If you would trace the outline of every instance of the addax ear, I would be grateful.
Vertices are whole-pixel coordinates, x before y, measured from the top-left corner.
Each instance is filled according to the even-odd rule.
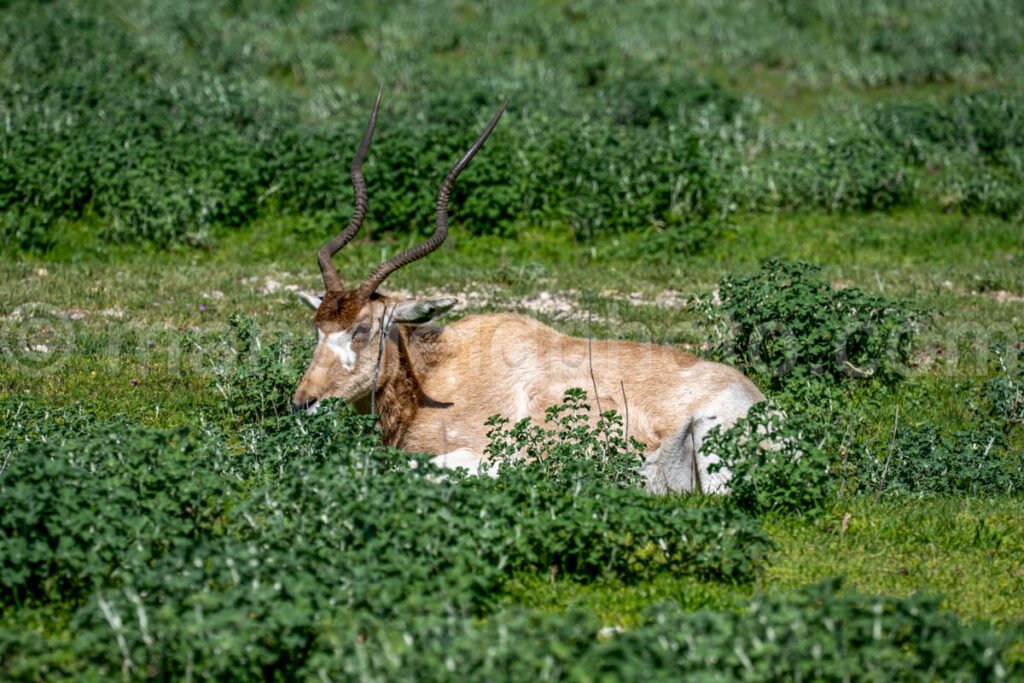
[[[322,300],[322,296],[307,292],[302,291],[298,291],[297,295],[299,299],[313,310],[318,310]]]
[[[458,302],[456,298],[447,297],[443,298],[424,300],[409,300],[396,304],[391,316],[393,322],[409,324],[422,324],[426,323],[450,310]]]

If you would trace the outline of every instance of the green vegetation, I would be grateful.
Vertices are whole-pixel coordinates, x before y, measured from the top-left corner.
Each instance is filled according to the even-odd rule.
[[[753,407],[746,417],[724,432],[719,425],[711,429],[705,449],[720,456],[721,463],[711,464],[712,473],[725,466],[731,473],[729,502],[756,514],[768,511],[801,512],[819,511],[831,501],[836,485],[836,478],[830,470],[830,457],[810,438],[813,433],[820,430],[799,413],[789,418],[767,401]]]
[[[1024,192],[1024,11],[1003,0],[832,3],[821,0],[733,2],[360,3],[288,0],[112,3],[0,1],[0,640],[0,679],[208,679],[680,680],[1019,680],[1024,662]],[[314,252],[351,212],[348,163],[379,82],[386,86],[379,130],[365,167],[371,208],[362,236],[335,258],[343,278],[355,279],[429,229],[439,177],[505,96],[510,112],[457,185],[447,248],[391,277],[384,289],[458,294],[471,312],[525,309],[568,334],[665,342],[740,366],[772,399],[734,429],[711,437],[736,478],[729,497],[651,497],[636,489],[637,448],[614,412],[589,425],[586,389],[570,392],[541,425],[493,420],[491,454],[503,462],[495,480],[438,472],[419,456],[382,448],[373,420],[338,404],[312,416],[290,414],[288,401],[312,347],[308,311],[295,302],[294,290],[320,288]],[[546,456],[530,465],[506,457],[521,450]]]
[[[780,388],[788,383],[822,376],[837,384],[848,378],[874,378],[891,383],[905,369],[911,354],[910,347],[918,316],[905,304],[866,294],[854,287],[835,290],[819,276],[820,268],[804,262],[787,263],[772,259],[765,262],[760,272],[749,276],[725,277],[716,298],[706,297],[697,301],[697,309],[705,316],[707,327],[721,339],[720,348],[713,352],[722,359],[752,373],[770,377],[773,388]]]
[[[4,451],[10,458],[0,499],[2,601],[8,605],[62,604],[74,608],[72,637],[27,642],[32,651],[71,650],[102,672],[151,667],[172,678],[197,665],[205,677],[296,676],[331,649],[316,637],[322,612],[340,609],[362,619],[444,613],[471,615],[486,610],[508,575],[540,569],[573,578],[612,577],[631,583],[667,570],[722,581],[749,581],[770,544],[751,518],[719,508],[681,506],[599,477],[591,481],[549,478],[545,466],[523,467],[504,477],[435,481],[441,473],[422,463],[410,470],[405,455],[380,448],[365,419],[334,410],[312,419],[302,416],[247,429],[241,444],[232,446],[219,429],[162,431],[103,421],[73,409],[54,413],[41,411],[5,436]],[[203,655],[191,640],[205,632],[213,649]],[[45,671],[51,660],[26,661],[27,670]],[[19,658],[17,639],[2,659]],[[114,641],[103,637],[113,627]]]
[[[999,87],[1020,70],[1024,16],[1012,3],[901,3],[899,10],[874,2],[852,9],[822,3],[656,3],[640,11],[583,2],[504,6],[469,4],[458,10],[438,4],[337,8],[328,3],[265,2],[250,6],[209,0],[178,10],[158,1],[120,9],[104,3],[14,3],[5,10],[0,41],[4,130],[0,168],[3,241],[21,249],[48,250],[69,221],[86,221],[101,241],[206,244],[215,230],[245,226],[258,217],[302,215],[320,227],[348,212],[344,157],[365,120],[368,98],[378,80],[386,85],[384,122],[367,165],[371,223],[384,233],[427,227],[439,170],[462,148],[464,136],[505,95],[513,101],[506,123],[455,191],[458,219],[473,232],[507,234],[523,223],[568,225],[580,237],[643,229],[667,234],[676,251],[693,252],[719,233],[721,220],[738,210],[868,211],[920,205],[1019,218],[1024,210],[1018,189],[1024,176],[1024,103],[1018,87]],[[783,108],[788,89],[828,102],[825,74],[838,79],[855,106],[829,105],[825,114],[794,124],[763,115],[761,101],[744,95],[741,73],[781,89],[768,106]],[[920,87],[951,82],[965,87],[922,102],[879,101],[866,90],[890,83]]]
[[[644,450],[643,444],[634,439],[627,441],[622,417],[614,411],[603,412],[594,426],[588,424],[592,408],[587,401],[585,391],[579,388],[567,390],[562,403],[548,408],[545,415],[546,429],[525,417],[509,428],[510,419],[494,415],[488,422],[490,443],[487,450],[488,458],[499,465],[499,473],[507,477],[522,469],[542,471],[543,478],[571,486],[577,482],[598,478],[623,486],[637,487],[643,484],[639,469],[643,462]]]

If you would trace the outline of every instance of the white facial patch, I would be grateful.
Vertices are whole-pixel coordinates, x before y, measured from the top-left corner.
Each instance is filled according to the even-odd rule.
[[[352,337],[351,333],[345,331],[332,333],[324,338],[323,333],[318,330],[318,335],[321,339],[321,343],[326,342],[328,348],[336,355],[342,366],[345,370],[349,371],[353,370],[356,364],[357,357],[352,345]]]

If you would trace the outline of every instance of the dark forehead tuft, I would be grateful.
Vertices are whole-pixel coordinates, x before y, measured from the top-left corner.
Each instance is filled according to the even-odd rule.
[[[315,315],[316,324],[331,323],[342,327],[346,327],[354,323],[360,311],[367,301],[357,290],[338,292],[326,292],[320,306]]]
[[[327,323],[343,328],[353,325],[356,321],[360,312],[368,302],[383,299],[383,295],[373,293],[367,298],[357,289],[338,292],[326,292],[318,309],[315,316],[315,324],[320,325]]]

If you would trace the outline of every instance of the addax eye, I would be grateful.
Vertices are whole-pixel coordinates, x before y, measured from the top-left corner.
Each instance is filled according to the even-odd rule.
[[[354,339],[365,339],[369,334],[371,328],[367,325],[359,325],[353,330],[352,334]]]

